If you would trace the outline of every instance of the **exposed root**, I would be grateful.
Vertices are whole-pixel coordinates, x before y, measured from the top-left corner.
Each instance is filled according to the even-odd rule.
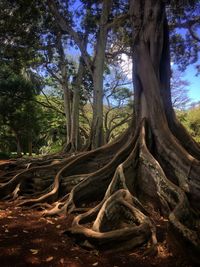
[[[74,235],[79,243],[91,248],[96,247],[112,251],[131,249],[145,244],[147,248],[145,254],[156,254],[158,250],[158,244],[156,231],[158,222],[153,219],[151,207],[161,215],[167,218],[169,222],[193,247],[198,248],[200,243],[199,238],[199,209],[191,206],[190,190],[197,190],[195,197],[199,197],[198,193],[199,187],[199,162],[185,150],[181,148],[176,139],[165,140],[162,134],[155,137],[154,133],[144,120],[133,136],[126,134],[124,139],[120,139],[115,143],[90,152],[84,152],[60,162],[52,162],[48,165],[34,167],[30,165],[10,180],[2,183],[0,189],[0,196],[18,200],[19,205],[40,209],[43,216],[53,216],[61,214],[76,213],[71,228],[67,230],[67,234]],[[172,145],[176,147],[175,151],[171,149]],[[182,152],[185,159],[180,158]]]
[[[86,237],[88,241],[92,244],[98,245],[102,248],[113,249],[118,250],[125,249],[129,249],[136,246],[140,245],[150,239],[151,233],[151,224],[147,216],[146,216],[135,207],[133,205],[134,201],[131,195],[128,190],[120,189],[111,196],[100,205],[91,212],[85,213],[80,215],[75,218],[70,231],[73,234]],[[91,225],[91,227],[82,226],[81,223],[88,224],[90,226],[91,220],[98,210],[98,214],[95,220]]]
[[[74,222],[70,230],[73,234],[83,236],[91,243],[101,246],[101,241],[106,247],[112,244],[113,249],[120,249],[115,247],[114,241],[116,236],[121,249],[131,248],[144,242],[148,242],[151,236],[151,245],[146,253],[156,253],[157,249],[156,228],[151,220],[148,221],[148,232],[146,228],[146,240],[142,234],[138,240],[138,233],[130,231],[130,236],[125,235],[129,241],[124,239],[122,240],[118,237],[118,233],[122,231],[127,227],[129,228],[134,220],[127,222],[127,212],[124,211],[125,207],[132,211],[132,214],[138,214],[135,209],[144,216],[148,215],[149,217],[147,200],[153,204],[157,203],[156,206],[164,216],[169,216],[169,221],[181,234],[185,239],[191,242],[195,247],[199,246],[198,234],[194,229],[197,225],[184,190],[169,180],[165,175],[162,168],[159,163],[153,156],[148,149],[146,143],[146,128],[144,122],[140,132],[139,139],[136,138],[129,143],[132,148],[134,143],[134,148],[125,158],[125,162],[120,154],[121,163],[117,162],[117,166],[113,163],[117,161],[117,155],[112,163],[115,167],[116,171],[111,180],[110,176],[106,179],[111,182],[105,187],[107,188],[103,200],[96,206],[87,212],[75,217]],[[99,178],[99,183],[105,183],[100,171],[90,176],[72,190],[68,202],[68,210],[73,211],[77,205],[81,203],[82,199],[86,200],[88,193],[90,196],[90,190],[94,193],[94,184]],[[122,194],[129,194],[132,198],[132,202],[128,204],[125,196]],[[134,234],[137,241],[132,242]],[[120,199],[120,194],[124,196]],[[142,198],[140,202],[138,198]]]
[[[176,137],[184,148],[194,157],[198,160],[200,161],[200,148],[199,144],[197,144],[191,136],[183,126],[177,119],[174,113],[173,115],[172,124],[170,128],[175,137]]]
[[[100,148],[94,151],[88,152],[84,152],[74,156],[69,157],[66,159],[61,161],[47,159],[45,162],[50,164],[44,166],[41,162],[41,166],[34,167],[30,165],[26,165],[26,169],[21,171],[9,180],[1,183],[0,190],[0,198],[8,197],[12,198],[14,195],[14,198],[20,197],[21,199],[28,198],[28,199],[21,202],[20,205],[33,205],[34,203],[49,202],[54,202],[63,195],[66,195],[66,186],[68,191],[87,176],[88,169],[83,165],[88,162],[88,166],[92,173],[103,166],[113,157],[113,153],[115,153],[124,142],[123,138],[119,139],[119,140],[112,144],[107,145],[104,149]],[[59,189],[61,184],[61,190]]]
[[[178,231],[181,232],[182,236],[188,240],[196,247],[200,246],[200,241],[196,232],[192,228],[196,225],[197,227],[197,222],[194,221],[194,217],[188,201],[184,191],[169,180],[166,177],[162,169],[157,161],[153,157],[148,150],[145,143],[145,139],[143,136],[142,141],[141,155],[142,163],[146,170],[151,169],[151,176],[154,181],[157,190],[157,194],[160,199],[161,197],[161,204],[165,203],[165,205],[168,204],[166,208],[170,207],[172,209],[169,213],[169,220]],[[144,127],[143,130],[144,133]]]
[[[64,161],[59,162],[57,161],[52,163],[52,162],[48,165],[41,166],[35,167],[30,167],[21,171],[13,177],[8,181],[1,183],[0,190],[0,197],[2,198],[6,196],[10,195],[10,197],[14,196],[14,198],[16,198],[24,193],[31,192],[31,187],[35,185],[40,187],[40,190],[35,190],[34,192],[34,187],[32,193],[28,194],[29,196],[34,195],[35,191],[37,191],[36,194],[38,194],[38,191],[42,191],[51,184],[54,179],[54,177],[60,168],[70,160],[71,159],[67,159]],[[47,173],[49,175],[46,177]]]
[[[46,209],[43,211],[42,212],[42,216],[46,216],[44,217],[51,216],[55,216],[61,214],[66,214],[66,201],[68,198],[68,193],[67,195],[63,197],[63,198],[58,201],[56,201],[53,205],[49,205],[48,209]]]

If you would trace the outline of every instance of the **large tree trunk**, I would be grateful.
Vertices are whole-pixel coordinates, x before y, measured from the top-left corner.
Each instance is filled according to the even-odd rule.
[[[29,199],[19,203],[23,205],[37,205],[43,202],[55,203],[50,210],[45,211],[45,215],[52,215],[61,212],[78,212],[82,213],[75,216],[71,227],[67,232],[83,242],[85,246],[96,246],[101,249],[116,250],[128,249],[139,246],[145,245],[148,252],[155,252],[159,249],[156,232],[165,217],[165,227],[172,226],[183,239],[178,240],[186,240],[194,250],[199,252],[200,246],[199,232],[200,196],[200,176],[199,147],[192,141],[189,148],[183,141],[191,139],[177,123],[171,106],[169,81],[170,75],[167,22],[165,12],[165,7],[163,1],[147,0],[149,1],[131,0],[130,9],[130,15],[133,33],[133,44],[135,103],[136,124],[134,132],[133,126],[120,138],[113,143],[106,145],[95,150],[66,159],[65,163],[60,163],[30,169],[20,173],[0,187],[0,197],[15,197],[25,194],[30,183],[37,189],[29,194]],[[48,171],[48,177],[44,178],[44,173]],[[56,179],[51,179],[54,174]],[[16,188],[20,189],[16,194]],[[39,187],[41,193],[37,192]],[[38,182],[42,179],[42,183]]]

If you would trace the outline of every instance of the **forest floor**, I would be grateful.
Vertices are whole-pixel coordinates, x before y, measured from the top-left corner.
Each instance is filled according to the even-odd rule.
[[[166,220],[161,221],[157,228],[158,240],[158,254],[154,255],[144,256],[145,247],[126,252],[111,253],[85,249],[77,245],[73,239],[67,236],[64,232],[70,225],[72,220],[72,215],[47,218],[41,217],[41,213],[35,210],[26,209],[16,206],[14,202],[10,203],[0,202],[0,267],[20,267],[39,266],[43,267],[47,266],[58,267],[91,267],[95,266],[100,267],[143,267],[147,266],[168,267],[190,267],[194,266],[188,258],[188,253],[180,247],[177,247],[176,238],[171,238],[167,237],[167,224]]]

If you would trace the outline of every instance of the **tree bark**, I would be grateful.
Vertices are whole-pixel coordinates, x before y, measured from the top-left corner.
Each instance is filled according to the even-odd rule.
[[[80,58],[78,71],[76,76],[75,81],[73,84],[73,101],[72,105],[71,122],[72,127],[71,128],[71,142],[70,140],[71,146],[71,151],[78,151],[80,147],[79,141],[79,115],[80,97],[80,89],[82,81],[83,75],[84,66],[82,57]]]
[[[18,136],[16,136],[17,152],[17,157],[22,157],[22,150],[20,140]]]
[[[71,127],[72,129],[71,120],[71,101],[70,92],[68,86],[67,64],[67,62],[65,58],[65,54],[62,42],[62,35],[59,31],[57,34],[57,47],[59,55],[59,62],[61,74],[61,84],[63,92],[64,98],[64,109],[66,120],[66,132],[67,130],[66,142],[67,144],[70,142],[71,138]]]
[[[165,170],[166,160],[168,163],[168,167],[171,166],[171,169],[179,169],[180,174],[175,173],[174,183],[178,182],[179,186],[190,195],[191,198],[199,198],[197,191],[195,197],[191,195],[193,191],[192,186],[188,179],[188,169],[190,169],[191,162],[195,161],[197,166],[200,164],[195,160],[199,158],[199,148],[195,143],[177,122],[172,106],[170,88],[170,66],[169,43],[169,35],[164,3],[160,1],[152,1],[154,0],[142,2],[140,1],[131,1],[130,12],[132,18],[134,47],[134,60],[135,66],[134,71],[136,104],[137,124],[144,118],[147,120],[150,126],[153,138],[155,155],[159,160]],[[194,183],[197,183],[197,177],[194,173]],[[190,148],[187,141],[183,144],[183,140],[190,140]],[[196,168],[195,173],[198,172],[199,167]],[[174,149],[177,153],[173,153]],[[196,155],[196,159],[192,158]]]
[[[32,156],[32,141],[31,137],[29,137],[28,144],[28,148],[29,156]]]
[[[93,77],[94,92],[93,95],[93,115],[91,135],[91,148],[93,149],[102,146],[104,142],[103,123],[103,79],[105,59],[105,55],[106,45],[107,41],[108,29],[107,25],[112,4],[112,1],[106,0],[104,0],[103,3],[102,8],[102,12],[100,20],[99,31],[97,37],[97,42],[95,52],[96,50],[94,61],[94,69],[92,77]]]
[[[64,107],[66,122],[66,129],[67,133],[66,138],[66,143],[68,144],[70,142],[71,138],[71,127],[72,129],[71,120],[71,107],[69,91],[68,87],[65,81],[62,85],[62,87],[64,95]]]

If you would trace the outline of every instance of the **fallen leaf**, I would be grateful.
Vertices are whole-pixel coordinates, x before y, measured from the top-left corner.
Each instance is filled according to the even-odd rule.
[[[38,250],[34,249],[30,249],[31,253],[35,255],[36,254],[38,253]]]
[[[49,262],[53,260],[53,256],[49,256],[51,257],[46,258],[46,262]]]
[[[138,256],[138,254],[136,253],[132,253],[128,255],[132,256]]]
[[[98,265],[98,262],[96,262],[91,265],[96,266]]]
[[[61,226],[62,225],[57,225],[56,228],[60,228]]]
[[[28,233],[28,231],[27,230],[23,230],[24,233]]]
[[[51,224],[55,224],[55,223],[49,220],[47,220],[47,223]]]
[[[93,253],[94,254],[97,256],[99,256],[99,252],[96,250],[94,250]]]
[[[60,260],[61,265],[62,264],[64,263],[64,259],[62,257]]]

